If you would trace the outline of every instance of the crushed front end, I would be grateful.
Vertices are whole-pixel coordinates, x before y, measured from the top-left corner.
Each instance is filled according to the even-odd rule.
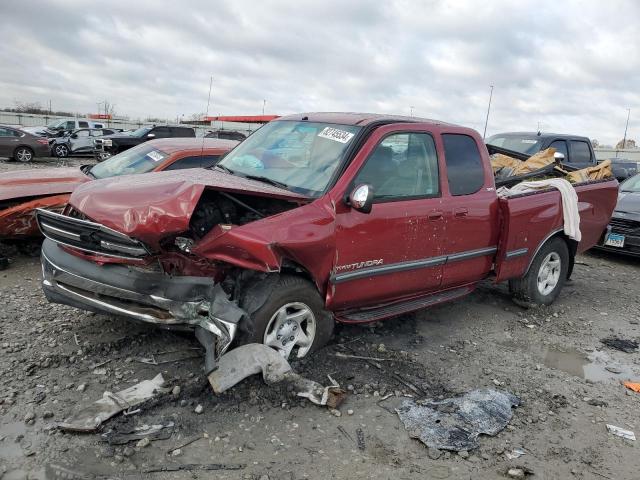
[[[208,334],[198,333],[199,340],[217,357],[226,351],[234,339],[245,313],[236,303],[232,302],[213,272],[210,276],[168,275],[155,255],[142,243],[128,236],[97,223],[85,219],[80,215],[64,215],[38,209],[37,220],[42,233],[47,237],[42,248],[43,289],[49,301],[68,305],[85,310],[122,316],[168,328],[187,330],[202,330]]]

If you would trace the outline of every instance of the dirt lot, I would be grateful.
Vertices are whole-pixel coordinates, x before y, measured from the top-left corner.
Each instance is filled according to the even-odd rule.
[[[0,296],[2,300],[0,340],[0,475],[1,479],[44,478],[48,464],[62,465],[81,473],[75,478],[207,478],[294,479],[361,478],[488,479],[505,478],[508,468],[521,467],[530,479],[638,479],[638,443],[608,434],[606,423],[640,433],[640,394],[625,390],[620,380],[640,380],[640,354],[615,351],[600,342],[610,336],[640,340],[640,261],[597,253],[580,256],[572,280],[552,307],[526,311],[512,304],[505,287],[486,283],[464,300],[370,326],[340,326],[331,345],[306,360],[291,363],[296,371],[325,384],[328,373],[350,392],[337,416],[302,399],[292,398],[284,388],[266,386],[259,377],[251,378],[225,394],[215,397],[203,376],[201,350],[193,336],[152,329],[123,320],[48,304],[39,287],[40,271],[38,259],[16,256],[9,270],[0,273]],[[523,401],[507,428],[494,437],[480,436],[480,448],[461,455],[429,449],[409,436],[390,405],[404,394],[433,399],[461,394],[482,386],[513,392]],[[107,420],[101,432],[88,434],[62,433],[53,425],[102,396],[104,391],[118,391],[161,372],[174,391],[142,405],[138,413]],[[108,430],[174,422],[170,438],[152,441],[149,446],[111,445],[100,436]],[[144,471],[196,464],[220,464],[217,471],[186,470],[154,473]],[[335,356],[340,353],[378,358],[374,361]],[[180,449],[178,456],[166,452],[195,438],[200,439]],[[527,453],[512,460],[506,455],[519,447]],[[0,171],[25,166],[0,162]],[[157,365],[142,362],[153,357]],[[39,160],[35,168],[48,164]],[[88,163],[73,159],[72,164]]]

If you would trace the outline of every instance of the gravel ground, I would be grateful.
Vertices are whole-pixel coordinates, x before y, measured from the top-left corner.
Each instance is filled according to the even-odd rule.
[[[460,301],[372,325],[339,327],[331,344],[308,359],[291,363],[297,372],[326,384],[328,373],[350,392],[340,409],[340,416],[292,396],[283,388],[266,386],[259,377],[250,378],[222,396],[215,396],[202,373],[202,351],[193,336],[163,331],[108,316],[89,314],[68,307],[48,304],[41,292],[39,260],[15,255],[10,269],[0,273],[0,322],[0,477],[4,480],[46,477],[51,465],[65,466],[79,473],[66,478],[217,478],[240,479],[357,478],[494,479],[520,473],[531,479],[637,479],[638,443],[607,433],[607,423],[640,433],[640,394],[624,389],[621,380],[640,380],[640,355],[611,349],[600,342],[610,336],[639,341],[640,260],[596,253],[580,256],[572,279],[553,306],[527,311],[511,303],[506,288],[485,282],[472,295]],[[463,455],[430,449],[409,436],[391,407],[405,394],[425,398],[441,398],[462,394],[482,386],[515,393],[522,401],[508,427],[493,437],[480,436],[480,447]],[[101,397],[104,391],[118,391],[162,372],[169,386],[180,388],[143,404],[138,413],[108,420],[100,432],[87,434],[63,433],[53,425]],[[110,446],[101,433],[169,422],[176,425],[169,439]],[[221,471],[201,471],[141,472],[195,464],[220,464]],[[519,447],[527,453],[515,460],[506,455]],[[166,452],[196,438],[175,456]],[[375,357],[376,361],[340,357],[335,354]],[[31,168],[58,164],[53,160],[34,163]],[[24,165],[0,162],[1,171]],[[86,159],[72,159],[71,164],[87,163]],[[153,357],[157,365],[142,362]]]

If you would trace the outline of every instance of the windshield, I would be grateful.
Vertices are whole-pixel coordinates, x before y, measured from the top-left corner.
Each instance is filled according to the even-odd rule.
[[[499,147],[529,155],[533,155],[539,151],[541,147],[541,141],[539,137],[533,135],[511,136],[501,136],[497,135],[491,137],[487,140],[487,144]]]
[[[640,193],[640,175],[635,175],[622,183],[620,189],[623,192],[629,192]]]
[[[275,121],[265,125],[250,136],[224,158],[218,165],[239,176],[260,177],[269,183],[282,184],[284,188],[310,196],[319,196],[325,189],[340,163],[345,151],[355,135],[362,128],[357,126],[298,121]]]
[[[51,129],[55,129],[59,127],[67,121],[64,120],[55,120],[48,124],[47,124],[46,128]]]
[[[150,172],[156,168],[158,164],[168,157],[168,154],[146,143],[144,143],[114,156],[96,165],[89,171],[90,175],[98,179],[124,175]]]
[[[144,136],[146,134],[153,128],[151,127],[142,127],[128,134],[132,135],[130,136],[140,137]]]

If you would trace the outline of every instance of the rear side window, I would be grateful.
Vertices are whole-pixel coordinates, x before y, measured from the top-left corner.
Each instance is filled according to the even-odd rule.
[[[80,128],[88,128],[89,126],[88,122],[84,121],[79,121],[78,124]]]
[[[173,127],[171,128],[172,132],[172,136],[177,137],[194,137],[195,135],[194,130],[191,128],[177,127]]]
[[[591,155],[589,147],[587,143],[583,141],[574,141],[570,141],[571,149],[571,163],[590,163],[591,159]]]
[[[453,196],[472,194],[480,190],[484,183],[484,170],[480,154],[476,143],[472,137],[461,134],[442,134],[444,146],[449,188]]]
[[[166,168],[165,170],[174,170],[205,167],[206,168],[212,166],[217,162],[219,156],[209,155],[205,155],[203,156],[199,155],[197,156],[193,156],[185,157],[176,161]]]

